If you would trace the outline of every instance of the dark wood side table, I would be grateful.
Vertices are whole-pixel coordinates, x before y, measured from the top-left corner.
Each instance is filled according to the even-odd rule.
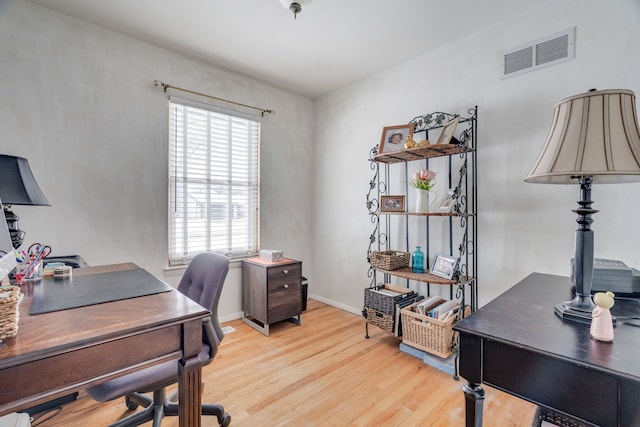
[[[640,426],[640,406],[637,401],[640,394],[640,328],[619,321],[614,331],[615,337],[611,344],[590,339],[589,325],[563,320],[554,314],[554,304],[571,298],[571,283],[568,277],[533,273],[494,300],[458,323],[453,328],[460,333],[459,373],[469,382],[465,385],[466,427],[478,427],[482,425],[482,410],[484,395],[482,382],[544,407],[594,425],[604,427],[617,426],[621,427]],[[614,316],[640,315],[640,301],[618,299],[611,311]]]
[[[266,261],[258,257],[254,257],[242,261],[242,299],[243,321],[266,336],[269,336],[269,325],[285,320],[291,320],[301,325],[302,301],[302,288],[301,261],[286,259],[275,262]]]

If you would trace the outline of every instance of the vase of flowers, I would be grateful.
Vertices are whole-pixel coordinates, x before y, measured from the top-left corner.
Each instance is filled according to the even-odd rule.
[[[436,173],[425,168],[414,174],[414,180],[410,181],[410,185],[415,188],[416,202],[416,207],[415,211],[418,213],[428,213],[430,205],[436,200],[435,193],[432,189],[436,183],[435,181]],[[434,197],[430,200],[430,193],[434,193]]]

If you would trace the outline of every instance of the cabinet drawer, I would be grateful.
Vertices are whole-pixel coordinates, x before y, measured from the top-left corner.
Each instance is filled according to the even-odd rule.
[[[273,323],[281,321],[300,314],[302,310],[302,306],[301,283],[299,278],[296,280],[270,282],[268,286],[269,290],[268,295],[268,323]]]
[[[273,267],[269,267],[267,271],[267,279],[270,284],[273,280],[278,281],[281,279],[291,278],[291,277],[301,279],[301,263],[294,263],[280,266]]]

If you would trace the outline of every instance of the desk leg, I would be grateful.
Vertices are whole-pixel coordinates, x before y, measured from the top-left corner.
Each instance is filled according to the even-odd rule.
[[[201,402],[202,364],[198,357],[198,355],[202,347],[202,322],[199,318],[196,322],[191,322],[183,325],[183,356],[178,365],[179,381],[178,395],[179,405],[179,427],[201,427]]]
[[[467,385],[463,386],[465,397],[466,427],[482,427],[483,421],[483,413],[484,391],[480,384],[474,384],[470,383]]]

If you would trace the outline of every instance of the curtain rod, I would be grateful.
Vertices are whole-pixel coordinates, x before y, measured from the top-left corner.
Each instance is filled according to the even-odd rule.
[[[166,93],[168,89],[172,89],[196,95],[201,96],[220,101],[260,111],[263,118],[266,112],[273,115],[276,113],[270,109],[265,109],[241,103],[205,94],[175,86],[162,82],[158,80],[154,80],[154,85],[158,87],[162,87],[164,92]]]

